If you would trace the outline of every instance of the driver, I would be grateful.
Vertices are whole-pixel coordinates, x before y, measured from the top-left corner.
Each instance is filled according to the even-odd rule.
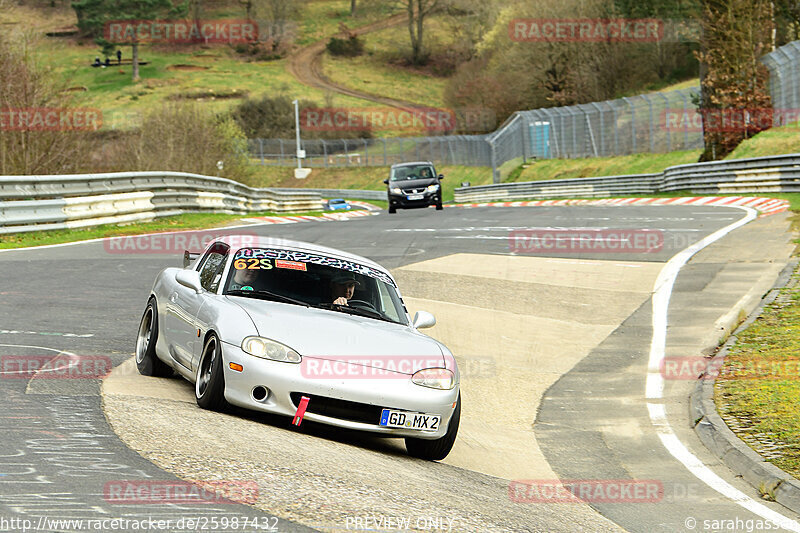
[[[354,292],[356,287],[361,285],[352,272],[344,272],[334,276],[331,282],[331,291],[334,299],[333,304],[347,306],[349,300],[353,298]]]
[[[242,269],[240,270],[236,270],[233,278],[229,287],[229,290],[253,290],[252,286],[258,277],[259,270],[255,269]]]

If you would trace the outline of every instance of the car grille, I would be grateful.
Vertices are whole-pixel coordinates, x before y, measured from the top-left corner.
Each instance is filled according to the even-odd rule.
[[[406,194],[420,194],[424,192],[426,188],[420,188],[418,189],[403,189],[403,193]]]
[[[310,397],[306,412],[337,419],[375,425],[379,424],[383,407],[374,405],[297,392],[292,392],[290,395],[292,401],[296,407],[300,402],[302,396]]]

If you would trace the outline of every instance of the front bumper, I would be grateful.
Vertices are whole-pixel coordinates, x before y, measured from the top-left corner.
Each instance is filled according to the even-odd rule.
[[[432,193],[423,193],[423,198],[416,200],[409,200],[407,194],[403,194],[399,195],[389,192],[388,196],[390,205],[396,207],[404,208],[417,207],[427,207],[435,204],[440,201],[440,197],[441,189],[440,190]]]
[[[321,379],[302,375],[301,365],[274,361],[258,358],[245,353],[238,346],[223,343],[223,357],[225,384],[225,399],[232,404],[254,410],[293,417],[298,407],[291,397],[293,392],[297,398],[301,395],[331,399],[331,403],[355,402],[364,408],[350,417],[345,414],[326,416],[315,412],[315,400],[309,402],[304,419],[349,429],[368,431],[390,437],[414,437],[424,439],[441,438],[446,432],[459,392],[458,386],[446,391],[414,385],[408,375],[398,373],[386,378]],[[364,411],[378,411],[385,408],[441,415],[441,421],[438,429],[434,431],[389,428],[379,425],[379,414],[372,424],[364,419]],[[252,390],[259,386],[265,387],[269,392],[264,400],[255,400]],[[231,362],[243,365],[243,372],[234,371],[228,366]],[[343,409],[335,409],[339,414]]]

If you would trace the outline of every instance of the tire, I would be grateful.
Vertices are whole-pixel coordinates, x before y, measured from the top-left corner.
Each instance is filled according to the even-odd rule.
[[[195,395],[197,404],[202,408],[216,411],[223,410],[227,405],[224,395],[225,386],[222,365],[222,351],[221,344],[216,335],[212,334],[207,338],[198,366],[195,381]]]
[[[460,392],[456,407],[451,417],[447,431],[443,437],[434,440],[430,440],[408,437],[405,438],[406,447],[409,455],[420,459],[431,460],[439,460],[443,459],[448,455],[452,448],[456,439],[460,421],[461,405]]]
[[[389,206],[388,210],[389,214],[395,214],[396,212],[396,208],[393,206]]]
[[[436,203],[436,210],[443,210],[443,207],[441,197],[440,197]]]
[[[172,375],[172,368],[157,357],[155,349],[158,337],[158,313],[154,298],[150,298],[142,318],[137,336],[135,353],[137,368],[140,374],[147,376],[162,377],[166,377]]]

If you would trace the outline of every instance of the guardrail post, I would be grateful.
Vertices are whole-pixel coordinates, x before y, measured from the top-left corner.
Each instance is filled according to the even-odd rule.
[[[523,163],[527,163],[526,150],[526,146],[525,133],[526,127],[525,125],[527,120],[522,119],[519,127],[520,131],[521,153],[522,153]]]
[[[669,108],[670,102],[668,97],[663,93],[659,93],[663,99],[665,104],[664,115],[664,122],[660,123],[665,131],[667,140],[667,152],[671,152],[671,133],[669,128],[666,123],[667,115]]]
[[[260,155],[261,165],[263,166],[265,165],[264,148],[264,142],[263,138],[259,138],[260,151]]]
[[[684,124],[684,150],[689,149],[689,129],[688,102],[685,93],[681,92],[680,95],[682,99],[683,104]]]
[[[490,147],[490,153],[492,172],[493,183],[498,184],[500,180],[499,170],[497,169],[496,158],[496,152],[494,142],[487,139]]]
[[[655,152],[654,123],[653,106],[652,99],[646,95],[642,95],[645,100],[647,101],[649,109],[649,128],[650,152],[653,153]]]

